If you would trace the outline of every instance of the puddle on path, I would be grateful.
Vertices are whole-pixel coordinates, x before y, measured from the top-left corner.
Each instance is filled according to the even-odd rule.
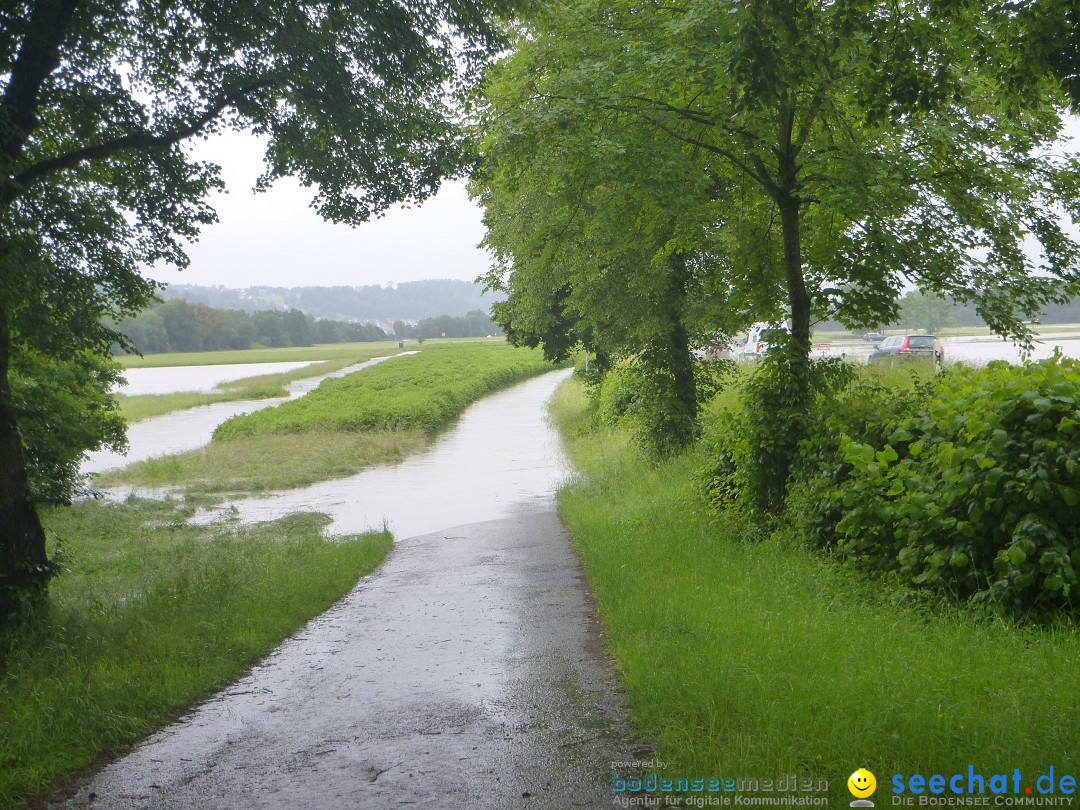
[[[132,424],[127,428],[130,448],[126,456],[106,450],[88,454],[82,468],[84,473],[96,473],[118,468],[153,457],[196,449],[208,443],[216,427],[233,415],[255,411],[299,397],[315,389],[325,379],[341,377],[393,358],[418,353],[411,351],[387,357],[380,357],[327,374],[295,381],[286,386],[289,396],[280,398],[226,402],[179,411]]]
[[[569,470],[557,436],[547,421],[545,403],[572,371],[560,369],[489,396],[470,406],[459,420],[427,450],[395,466],[373,468],[352,477],[323,482],[308,487],[224,502],[219,510],[202,514],[197,520],[208,522],[224,516],[252,522],[273,520],[295,511],[316,511],[329,515],[333,522],[327,532],[334,534],[356,533],[387,524],[397,539],[429,533],[446,527],[502,518],[531,504],[540,509],[549,508],[553,492]]]

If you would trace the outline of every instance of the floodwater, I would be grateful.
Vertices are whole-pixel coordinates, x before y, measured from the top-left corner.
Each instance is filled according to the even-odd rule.
[[[569,471],[557,436],[546,420],[545,405],[557,386],[571,374],[570,369],[551,372],[487,397],[469,407],[458,422],[425,451],[393,466],[376,467],[352,477],[322,482],[308,487],[239,499],[203,516],[204,521],[235,514],[243,523],[273,520],[295,511],[316,511],[332,517],[329,533],[346,534],[381,528],[385,522],[398,539],[429,533],[445,527],[502,518],[531,505],[547,509],[552,493]]]
[[[80,785],[52,807],[175,810],[277,809],[372,810],[400,806],[527,810],[610,806],[613,763],[640,759],[652,749],[634,744],[614,671],[602,653],[605,640],[569,538],[554,508],[553,490],[568,469],[556,435],[546,421],[544,404],[570,371],[548,373],[476,402],[428,451],[401,464],[302,490],[236,504],[244,520],[266,520],[294,510],[322,510],[334,516],[334,531],[355,531],[388,521],[398,540],[386,561],[331,610],[317,618],[239,681]]]
[[[126,369],[124,373],[127,383],[115,389],[115,393],[132,396],[139,395],[158,395],[182,392],[212,393],[219,384],[252,377],[287,372],[313,364],[318,361],[299,361],[295,362],[283,362],[236,364]]]
[[[99,473],[158,456],[196,449],[208,443],[216,427],[231,416],[258,410],[300,397],[317,387],[325,379],[341,377],[393,358],[417,352],[404,352],[393,356],[376,358],[330,373],[295,381],[287,385],[288,396],[280,398],[226,402],[178,411],[132,424],[128,427],[129,451],[125,456],[108,450],[89,453],[81,469],[86,473]],[[183,373],[188,368],[168,368],[155,370]],[[279,365],[275,364],[252,364],[257,365]]]
[[[945,349],[945,363],[960,362],[971,365],[982,365],[995,360],[1004,360],[1017,365],[1025,359],[1019,345],[996,337],[970,337],[944,338],[942,342]],[[1080,338],[1074,333],[1064,333],[1060,335],[1046,334],[1035,343],[1033,352],[1028,357],[1034,361],[1052,356],[1056,348],[1060,348],[1065,357],[1080,359]],[[873,348],[872,343],[843,341],[830,344],[820,344],[815,356],[845,356],[856,362],[865,362]]]
[[[962,362],[975,365],[983,365],[993,360],[1006,360],[1012,363],[1020,363],[1024,359],[1019,345],[996,338],[966,338],[962,339],[943,340],[946,362]],[[1029,356],[1034,361],[1052,356],[1056,348],[1060,348],[1065,357],[1080,359],[1080,340],[1071,336],[1058,338],[1048,335],[1036,342],[1033,351]]]

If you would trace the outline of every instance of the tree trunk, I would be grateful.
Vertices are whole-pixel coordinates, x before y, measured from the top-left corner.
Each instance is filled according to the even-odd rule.
[[[685,430],[679,437],[680,444],[685,445],[692,439],[697,418],[697,393],[693,362],[689,344],[689,337],[683,318],[683,308],[689,276],[685,254],[675,252],[669,258],[669,277],[664,304],[669,358],[668,367],[674,381],[674,397],[681,418],[685,425]]]
[[[656,399],[650,407],[650,442],[656,452],[664,454],[680,450],[693,441],[697,430],[697,389],[693,361],[689,345],[689,336],[683,320],[683,311],[689,275],[685,254],[674,252],[668,256],[668,275],[659,305],[659,321],[654,335],[644,352]]]
[[[803,369],[808,369],[811,344],[810,330],[811,324],[811,310],[810,299],[806,288],[802,264],[799,206],[799,200],[788,197],[780,201],[780,216],[782,233],[785,275],[789,303],[791,310],[791,362]]]
[[[769,473],[757,496],[759,507],[768,512],[782,508],[786,495],[786,485],[800,442],[806,435],[810,398],[810,337],[811,305],[805,282],[801,250],[800,209],[795,161],[790,149],[781,152],[778,188],[774,197],[779,210],[782,234],[784,270],[789,304],[791,311],[791,333],[783,349],[784,354],[779,378],[776,382],[775,423],[772,434],[773,457],[768,466]]]
[[[8,378],[10,365],[11,341],[10,329],[4,311],[0,307],[0,625],[8,621],[21,607],[35,602],[42,597],[49,574],[44,532],[35,508],[30,501],[24,452],[16,421],[13,399]]]

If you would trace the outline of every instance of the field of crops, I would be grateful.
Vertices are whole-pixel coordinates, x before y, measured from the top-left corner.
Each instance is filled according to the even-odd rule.
[[[515,348],[501,341],[425,347],[419,354],[395,359],[344,378],[327,380],[315,391],[302,398],[271,408],[229,419],[216,429],[215,439],[302,432],[316,430],[353,431],[412,427],[432,431],[441,428],[458,415],[472,402],[487,393],[551,368],[539,351]]]

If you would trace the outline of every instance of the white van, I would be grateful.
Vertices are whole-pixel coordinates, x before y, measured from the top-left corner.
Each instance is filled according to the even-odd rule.
[[[788,323],[778,326],[765,322],[760,322],[752,325],[750,329],[745,343],[742,347],[739,357],[744,360],[755,361],[762,358],[770,346],[770,339],[778,333],[787,331],[789,327]]]

